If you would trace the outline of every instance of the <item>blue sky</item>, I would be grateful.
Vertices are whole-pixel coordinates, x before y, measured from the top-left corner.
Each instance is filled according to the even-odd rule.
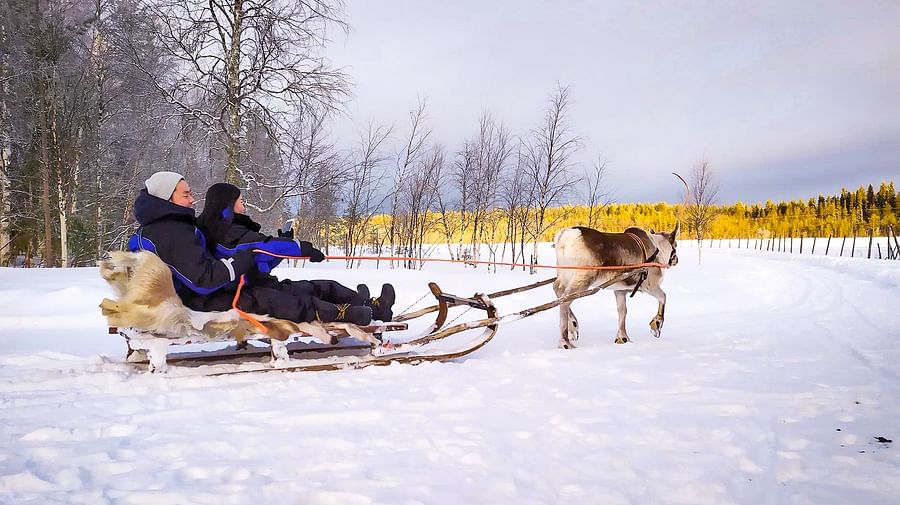
[[[576,159],[586,168],[601,154],[608,161],[608,183],[617,202],[677,200],[681,193],[671,171],[687,174],[700,159],[707,159],[717,174],[722,203],[806,197],[900,177],[900,1],[609,2],[494,1],[382,1],[348,0],[346,12],[352,31],[335,35],[327,54],[334,64],[344,66],[355,82],[354,99],[346,106],[350,117],[335,124],[334,133],[343,143],[371,121],[394,125],[397,137],[406,132],[407,114],[421,96],[427,100],[435,138],[453,151],[476,132],[480,115],[488,110],[515,133],[524,135],[539,123],[549,96],[558,83],[571,86],[571,128],[584,141]]]

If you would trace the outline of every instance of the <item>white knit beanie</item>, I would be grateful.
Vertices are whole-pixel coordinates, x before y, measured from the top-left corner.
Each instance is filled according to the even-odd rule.
[[[179,182],[185,178],[182,175],[174,172],[161,171],[155,173],[149,178],[145,182],[148,193],[164,200],[169,200]]]

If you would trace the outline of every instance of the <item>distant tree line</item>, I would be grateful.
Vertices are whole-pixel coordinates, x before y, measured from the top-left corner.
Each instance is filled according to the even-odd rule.
[[[826,197],[822,195],[805,201],[771,202],[751,204],[711,205],[708,211],[712,216],[707,231],[700,235],[695,232],[696,220],[690,219],[689,203],[608,203],[592,205],[561,205],[545,209],[543,218],[554,224],[537,234],[527,233],[523,235],[508,233],[516,227],[514,221],[527,222],[535,220],[539,210],[533,206],[525,206],[513,213],[501,205],[481,212],[480,225],[476,228],[474,212],[451,210],[433,213],[423,242],[433,247],[447,247],[452,257],[477,259],[478,249],[486,249],[492,258],[500,253],[511,254],[515,261],[526,263],[531,261],[529,245],[536,241],[551,241],[558,230],[570,226],[588,226],[605,231],[618,232],[633,226],[669,232],[678,220],[682,222],[683,240],[740,238],[807,237],[886,235],[890,226],[897,234],[900,212],[896,204],[900,197],[892,182],[882,182],[876,192],[871,184],[853,192],[843,189],[840,194]],[[377,215],[371,221],[371,237],[384,235],[390,225],[391,215]],[[380,252],[376,242],[360,243],[360,250]],[[332,224],[338,230],[344,225],[340,219]],[[709,167],[704,161],[697,167]],[[510,194],[500,191],[502,197]]]
[[[899,198],[893,182],[881,182],[877,192],[871,184],[853,191],[842,189],[840,195],[810,197],[807,201],[794,201],[747,205],[739,203],[721,208],[720,215],[713,225],[710,238],[732,238],[780,236],[841,236],[866,235],[871,231],[876,235],[886,235],[889,225],[897,233],[900,211],[897,204]]]

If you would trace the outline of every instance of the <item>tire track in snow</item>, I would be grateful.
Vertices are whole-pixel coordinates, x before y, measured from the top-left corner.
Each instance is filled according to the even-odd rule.
[[[842,320],[842,318],[835,318],[835,314],[844,315],[847,311],[852,312],[854,324],[855,337],[857,342],[861,341],[860,336],[866,337],[867,342],[873,336],[883,335],[891,331],[881,327],[873,322],[867,314],[859,307],[860,299],[856,297],[846,297],[845,292],[845,286],[852,286],[854,281],[849,274],[815,266],[823,275],[815,276],[815,282],[826,285],[815,290],[815,297],[831,295],[832,299],[831,303],[810,302],[806,304],[815,316],[811,319],[811,323],[821,332],[834,347],[838,348],[859,363],[894,383],[900,382],[900,374],[888,368],[875,363],[868,357],[855,345],[846,339],[852,336],[846,334],[842,335],[835,331],[833,325],[825,322]],[[859,324],[865,325],[869,331],[859,332]],[[836,279],[837,276],[850,278],[849,282]]]

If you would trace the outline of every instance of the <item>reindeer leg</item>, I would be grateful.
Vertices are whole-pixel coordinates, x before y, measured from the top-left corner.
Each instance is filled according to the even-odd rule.
[[[559,308],[560,314],[559,325],[560,333],[559,348],[564,349],[572,349],[576,347],[571,341],[577,339],[577,327],[574,327],[576,336],[574,339],[572,337],[573,324],[572,323],[570,306],[571,302],[560,304]]]
[[[578,339],[578,323],[570,307],[572,302],[568,302],[559,304],[559,327],[560,331],[559,348],[564,349],[572,349],[576,347],[573,341]],[[558,278],[554,285],[554,291],[558,298],[563,296],[570,290],[565,287],[569,280],[562,280]]]
[[[569,307],[569,317],[568,332],[570,341],[577,341],[579,337],[579,326],[578,321],[573,311]]]
[[[663,326],[666,300],[666,294],[660,287],[656,286],[657,287],[649,287],[644,290],[646,292],[657,299],[658,303],[658,311],[654,318],[651,321],[649,325],[652,333],[654,337],[659,338],[661,334],[661,330]]]
[[[625,325],[627,310],[626,302],[627,298],[628,290],[616,290],[615,292],[618,315],[618,329],[615,341],[618,344],[623,344],[628,342],[629,338],[627,334]]]

